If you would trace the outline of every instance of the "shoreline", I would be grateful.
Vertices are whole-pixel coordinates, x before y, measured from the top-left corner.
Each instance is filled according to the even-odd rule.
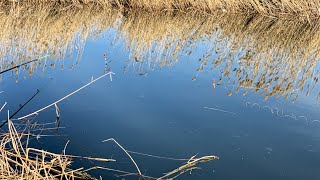
[[[0,3],[0,7],[5,7],[8,9],[16,8],[18,6],[26,6],[31,7],[37,5],[37,7],[54,6],[56,10],[66,10],[74,7],[82,9],[85,6],[95,6],[98,8],[114,8],[121,9],[125,11],[143,11],[159,13],[164,12],[186,12],[184,13],[195,12],[205,15],[215,14],[219,13],[224,14],[228,14],[257,15],[280,19],[285,18],[292,18],[310,21],[320,18],[320,3],[313,0],[309,0],[308,2],[304,2],[297,0],[290,1],[288,0],[265,1],[247,0],[240,1],[230,0],[204,0],[200,1],[188,0],[168,0],[164,1],[156,0],[151,1],[149,0],[64,0],[63,2],[54,0],[39,1],[37,0],[26,1],[28,0],[12,1],[2,0]]]

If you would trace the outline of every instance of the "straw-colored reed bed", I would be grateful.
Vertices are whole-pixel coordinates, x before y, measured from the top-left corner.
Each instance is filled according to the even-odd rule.
[[[114,173],[123,176],[135,176],[138,178],[161,180],[159,179],[175,179],[190,171],[199,169],[197,166],[202,163],[219,159],[217,156],[205,156],[197,158],[195,156],[185,160],[185,163],[181,165],[181,166],[166,173],[160,177],[147,176],[141,173],[140,169],[127,150],[125,150],[115,139],[110,139],[123,149],[128,155],[137,168],[138,172],[131,172],[108,168],[108,164],[111,162],[116,163],[116,160],[106,158],[88,157],[73,155],[67,155],[66,150],[69,140],[60,154],[49,152],[50,151],[34,148],[29,145],[30,141],[49,135],[45,135],[37,134],[39,131],[49,133],[58,129],[53,127],[49,128],[48,123],[44,124],[33,122],[21,122],[8,120],[8,129],[0,133],[0,179],[13,179],[26,180],[31,179],[36,180],[51,179],[49,180],[62,179],[93,179],[91,180],[97,179],[87,174],[94,170],[110,171],[110,173]],[[75,158],[78,159],[93,161],[97,161],[101,163],[106,163],[106,166],[95,166],[87,169],[80,167],[72,169],[71,166]],[[103,179],[100,175],[99,179]]]
[[[146,10],[151,12],[177,10],[185,12],[192,11],[198,11],[204,13],[215,14],[216,10],[224,13],[243,14],[258,14],[266,16],[278,17],[291,16],[297,16],[310,19],[320,16],[320,0],[307,0],[303,1],[299,0],[65,0],[61,1],[49,0],[22,0],[16,1],[6,0],[2,0],[1,4],[9,4],[14,2],[18,3],[41,4],[49,2],[54,2],[66,6],[70,5],[80,7],[87,4],[93,4],[97,6],[103,6],[123,8],[137,10]]]
[[[282,96],[296,100],[297,96],[296,91],[303,91],[307,95],[317,87],[318,75],[315,68],[319,58],[319,39],[320,33],[318,20],[280,19],[261,16],[256,14],[250,15],[217,14],[205,15],[197,10],[187,13],[171,12],[149,13],[150,12],[115,10],[107,7],[85,6],[81,8],[72,6],[68,7],[60,7],[54,2],[43,7],[33,8],[35,6],[22,5],[13,7],[5,5],[1,8],[0,19],[3,23],[3,30],[0,34],[0,53],[2,70],[9,68],[24,61],[44,55],[48,53],[53,57],[62,59],[76,51],[80,54],[87,38],[97,36],[106,29],[111,28],[118,30],[114,41],[125,39],[125,46],[129,49],[131,55],[127,70],[133,67],[141,74],[146,74],[151,70],[159,66],[173,65],[179,61],[181,56],[192,55],[201,43],[208,47],[205,51],[199,52],[200,64],[198,72],[218,69],[222,72],[220,77],[214,77],[217,82],[231,87],[230,96],[235,91],[243,89],[261,93],[266,99],[271,96]],[[28,69],[30,75],[35,67]],[[34,67],[40,64],[34,63]],[[54,67],[55,63],[49,65]]]
[[[28,146],[29,139],[33,138],[38,135],[36,135],[22,131],[16,128],[12,121],[10,119],[8,122],[8,131],[0,133],[0,178],[3,179],[72,179],[92,179],[84,170],[83,168],[73,170],[68,168],[71,164],[71,159],[77,156],[72,156],[64,154],[51,153],[47,151],[33,148]],[[94,158],[89,159],[108,162],[114,160],[110,159]],[[36,128],[34,125],[33,128],[27,129],[32,132],[36,130]],[[41,125],[37,125],[37,129],[41,127]]]

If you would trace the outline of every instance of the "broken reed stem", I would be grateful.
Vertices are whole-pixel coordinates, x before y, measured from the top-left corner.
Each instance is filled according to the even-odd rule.
[[[121,146],[115,139],[111,138],[109,139],[101,141],[103,142],[112,141],[116,143],[128,156],[131,160],[135,166],[137,170],[139,175],[142,176],[142,174],[137,164],[128,152],[128,151]]]
[[[44,110],[52,106],[56,106],[56,104],[62,101],[78,92],[90,85],[104,77],[108,75],[115,74],[112,72],[108,72],[110,73],[107,73],[95,79],[78,89],[69,94],[62,98],[50,104],[45,107],[38,110],[34,112],[19,118],[17,119],[20,120],[24,119],[33,115],[35,115]]]
[[[236,115],[236,113],[229,111],[216,108],[210,107],[204,107],[204,109],[206,109],[216,111],[230,114],[235,115]]]
[[[7,104],[7,102],[5,102],[1,108],[0,111],[1,112]]]
[[[160,159],[170,160],[177,161],[187,161],[190,159],[185,159],[175,158],[160,156],[154,155],[143,153],[132,151],[128,150],[126,151],[133,154],[142,155],[140,156],[144,156]]]
[[[143,178],[150,179],[159,179],[154,177],[143,175],[144,174],[140,175],[136,173],[129,172],[121,170],[114,169],[105,167],[97,166],[94,167],[90,168],[86,170],[83,171],[86,172],[94,170],[99,169],[115,172],[118,173],[121,173],[127,175],[135,176],[139,176]]]
[[[217,156],[205,156],[198,158],[196,158],[196,160],[194,155],[187,163],[181,166],[166,174],[159,178],[157,179],[173,179],[168,177],[178,173],[178,175],[173,177],[175,177],[180,176],[182,172],[182,174],[195,168],[198,168],[195,166],[199,163],[207,162],[210,161],[214,160],[218,160],[220,158]]]
[[[81,168],[73,169],[68,168],[72,162],[72,158],[77,158],[105,162],[111,162],[116,160],[111,159],[88,157],[69,155],[64,154],[69,141],[67,142],[63,150],[63,154],[57,154],[46,151],[28,147],[28,146],[23,147],[22,137],[26,135],[20,135],[19,129],[16,129],[12,121],[8,119],[8,132],[6,136],[3,136],[0,145],[0,164],[4,165],[5,169],[0,170],[0,180],[4,177],[8,179],[55,179],[53,178],[61,179],[63,178],[68,179],[72,179],[76,178],[81,179],[93,179],[86,172],[98,169],[106,170],[121,173],[118,177],[133,176],[137,176],[141,178],[152,179],[174,179],[187,172],[197,169],[196,164],[219,159],[217,156],[206,156],[198,158],[193,157],[185,164],[179,167],[159,178],[148,176],[142,174],[137,164],[124,147],[122,146],[113,138],[105,140],[102,142],[112,141],[118,145],[129,157],[136,167],[139,173],[135,173],[98,166],[92,167],[88,169]],[[9,110],[8,112],[8,116],[9,118]]]
[[[112,159],[100,158],[90,157],[82,156],[70,155],[62,154],[58,154],[47,152],[46,153],[53,156],[55,155],[59,155],[63,157],[72,158],[84,159],[96,161],[105,162],[114,162],[117,160]],[[32,148],[28,148],[28,153],[36,155],[40,155],[41,152],[42,154],[42,150],[40,150]],[[34,152],[29,152],[32,151]]]

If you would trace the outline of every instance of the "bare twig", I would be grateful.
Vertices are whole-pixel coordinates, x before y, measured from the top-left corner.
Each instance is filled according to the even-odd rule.
[[[235,115],[236,113],[229,111],[219,109],[210,107],[204,107],[204,109],[212,110],[221,112]]]
[[[112,141],[116,143],[128,156],[131,160],[135,166],[137,170],[139,175],[141,176],[142,174],[137,164],[131,156],[126,149],[122,148],[124,147],[120,145],[115,139],[111,138],[109,139],[101,141],[104,142]]]
[[[63,150],[63,154],[65,155],[66,154],[66,150],[68,143],[69,145],[70,140],[68,140]]]
[[[5,102],[1,108],[0,111],[1,112],[7,104],[7,102]]]
[[[127,150],[127,152],[134,154],[143,155],[141,156],[146,156],[154,158],[163,159],[177,161],[187,161],[190,159],[183,159],[175,158],[160,156],[154,155],[143,153],[133,151]]]

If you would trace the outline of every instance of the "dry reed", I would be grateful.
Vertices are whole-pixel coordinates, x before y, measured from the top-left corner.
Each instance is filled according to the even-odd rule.
[[[14,123],[8,110],[8,118],[6,121],[8,125],[7,129],[1,129],[0,138],[0,178],[3,179],[94,179],[86,173],[95,169],[102,169],[120,173],[124,176],[136,176],[151,179],[174,179],[187,172],[193,170],[198,169],[196,166],[201,163],[219,159],[217,156],[206,156],[198,158],[193,157],[185,164],[178,168],[171,171],[162,177],[158,178],[143,175],[140,170],[136,162],[125,148],[112,138],[104,141],[113,141],[126,153],[137,169],[139,173],[134,173],[103,167],[94,167],[87,169],[82,168],[74,169],[70,168],[73,159],[78,158],[92,161],[109,162],[116,161],[112,159],[88,157],[70,155],[66,155],[66,148],[70,140],[67,141],[62,154],[58,154],[30,147],[29,144],[31,137],[35,137],[37,140],[41,137],[51,136],[53,135],[42,135],[43,131],[50,132],[52,130],[62,128],[60,127],[48,127],[48,126],[56,123],[38,124],[35,120],[36,115],[50,107],[55,106],[57,118],[60,114],[57,104],[102,78],[113,74],[111,71],[93,80],[85,85],[53,103],[30,114],[17,119],[15,119],[16,125]],[[1,109],[1,111],[6,104],[5,103]],[[40,135],[36,133],[40,131]]]
[[[0,178],[3,179],[71,179],[83,179],[87,178],[92,179],[90,176],[83,172],[83,168],[73,170],[69,168],[73,158],[76,158],[76,156],[72,156],[64,154],[51,153],[47,151],[28,147],[28,143],[29,139],[32,135],[28,133],[22,133],[17,130],[12,121],[8,119],[8,132],[1,132],[0,155]],[[115,161],[110,159],[97,158],[93,158],[87,157],[91,160],[101,161],[106,162]],[[77,157],[82,158],[87,159],[86,157]]]
[[[71,169],[70,167],[74,159],[84,159],[92,161],[106,162],[106,163],[116,161],[113,159],[99,158],[70,155],[66,155],[66,148],[69,141],[67,143],[62,152],[62,154],[52,153],[48,151],[29,147],[29,142],[32,137],[44,137],[49,135],[38,135],[30,133],[31,132],[42,131],[40,132],[46,131],[50,132],[50,128],[46,128],[47,125],[38,124],[31,121],[25,124],[27,127],[22,128],[19,121],[15,126],[13,121],[9,119],[8,122],[8,131],[2,132],[0,134],[0,178],[3,179],[76,179],[95,179],[88,174],[87,172],[98,169],[102,170],[106,170],[120,174],[123,174],[120,176],[135,176],[150,179],[175,179],[181,175],[192,170],[198,169],[197,164],[219,159],[217,156],[204,156],[199,158],[193,157],[183,165],[178,168],[173,170],[158,178],[150,176],[147,176],[141,173],[138,166],[129,154],[129,151],[125,150],[116,140],[112,139],[113,141],[127,153],[131,160],[136,166],[139,172],[135,173],[97,166],[86,169],[81,167],[76,169]]]
[[[0,6],[0,20],[3,24],[0,36],[0,46],[1,70],[7,69],[24,61],[48,54],[54,59],[63,59],[77,51],[80,57],[84,45],[88,37],[97,37],[104,29],[112,28],[118,31],[115,41],[124,39],[126,46],[131,52],[131,61],[128,67],[133,67],[139,74],[146,75],[151,70],[157,67],[173,65],[179,61],[179,57],[186,54],[190,56],[201,43],[206,43],[207,49],[200,53],[200,66],[198,72],[217,69],[222,72],[219,83],[233,88],[227,95],[232,95],[234,91],[245,90],[244,95],[249,90],[261,93],[267,99],[272,96],[283,96],[294,101],[298,98],[296,91],[302,91],[308,96],[318,82],[318,74],[315,69],[319,55],[319,22],[316,18],[307,20],[289,17],[284,19],[263,16],[256,14],[246,14],[218,13],[204,14],[198,11],[178,12],[173,11],[152,13],[140,11],[115,10],[101,1],[99,6],[89,1],[65,1],[61,4],[52,1],[36,8],[27,3],[14,6],[5,3]],[[25,67],[31,76],[37,65],[44,65],[43,70],[48,66],[43,60]],[[55,67],[54,61],[50,66]]]
[[[177,11],[187,12],[190,11],[197,11],[203,13],[215,14],[218,10],[221,13],[244,14],[257,14],[281,18],[285,16],[290,16],[301,17],[308,19],[319,17],[320,13],[320,0],[308,0],[304,1],[298,0],[230,0],[197,0],[199,1],[191,0],[137,0],[65,0],[61,1],[41,0],[25,0],[15,1],[1,0],[0,5],[10,5],[29,4],[41,6],[47,3],[54,3],[58,5],[58,7],[75,7],[82,8],[86,5],[90,5],[108,7],[114,7],[132,10],[145,10],[150,12]]]
[[[131,12],[126,15],[118,29],[119,39],[125,39],[126,44],[131,51],[131,60],[130,67],[142,74],[147,74],[151,70],[159,66],[173,65],[179,61],[178,57],[193,54],[199,45],[205,44],[207,49],[198,53],[200,66],[197,70],[198,72],[214,70],[221,71],[221,77],[215,77],[219,84],[231,87],[228,97],[232,95],[232,91],[244,90],[244,95],[249,90],[263,95],[266,100],[272,96],[282,96],[293,101],[297,100],[297,90],[308,96],[317,87],[319,74],[316,67],[320,55],[318,46],[320,37],[319,21],[315,20],[311,22],[292,19],[277,19],[255,15],[247,16],[222,14],[208,15],[185,13],[163,13],[157,14],[141,12]]]
[[[48,68],[55,68],[57,60],[62,60],[68,57],[77,56],[76,60],[69,68],[73,69],[81,55],[86,41],[88,37],[97,36],[103,30],[113,25],[107,23],[114,23],[118,16],[109,10],[101,11],[102,7],[86,6],[80,10],[77,8],[69,8],[65,6],[61,7],[56,2],[49,2],[36,7],[32,4],[21,4],[18,6],[0,4],[0,20],[2,30],[0,33],[0,72],[20,64],[41,57],[49,55],[49,57],[31,63],[18,69],[13,69],[13,74],[17,74],[24,70],[28,72],[25,77],[33,74],[37,66],[41,66],[43,72]],[[107,16],[109,21],[104,21]],[[53,59],[53,61],[47,61],[47,59]]]

